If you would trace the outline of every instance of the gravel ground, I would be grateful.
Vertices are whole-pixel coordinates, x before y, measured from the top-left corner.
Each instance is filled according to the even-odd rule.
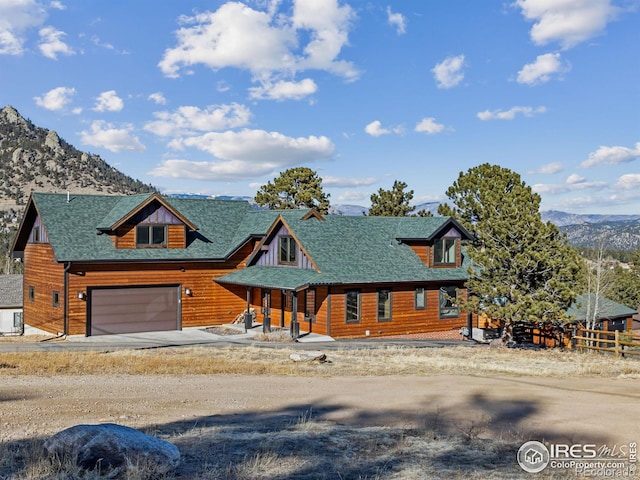
[[[265,451],[265,442],[275,441],[293,425],[313,422],[317,426],[303,431],[304,436],[323,435],[330,439],[336,432],[355,431],[370,436],[366,429],[390,432],[394,447],[402,439],[403,448],[409,448],[404,432],[417,430],[473,440],[498,440],[518,445],[528,440],[618,445],[640,440],[634,413],[640,400],[637,380],[589,378],[576,379],[454,376],[341,377],[315,378],[234,375],[136,376],[106,374],[89,376],[60,376],[52,377],[3,375],[0,387],[0,442],[7,443],[29,439],[44,439],[62,429],[81,423],[113,422],[141,429],[176,443],[184,454],[183,464],[177,474],[181,478],[218,478],[202,474],[202,463],[228,465],[219,478],[314,478],[310,476],[266,476],[232,473],[228,466]],[[489,460],[512,471],[515,465],[515,452],[509,451]],[[301,445],[299,437],[295,444],[284,443],[282,448],[289,452]],[[261,431],[265,436],[260,442],[246,440]],[[354,478],[343,471],[327,478]],[[362,478],[406,478],[389,474]],[[397,473],[401,467],[391,463],[386,466]],[[221,452],[217,460],[209,457],[214,450]],[[230,444],[230,430],[237,436]],[[237,441],[240,432],[245,441]]]

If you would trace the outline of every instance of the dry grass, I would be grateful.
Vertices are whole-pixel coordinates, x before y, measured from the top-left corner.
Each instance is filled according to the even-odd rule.
[[[473,480],[527,477],[514,460],[517,449],[529,437],[516,433],[506,437],[486,435],[489,419],[483,417],[454,420],[442,412],[425,417],[421,425],[408,427],[343,425],[324,418],[310,408],[301,411],[249,416],[213,416],[208,420],[164,425],[149,433],[174,443],[181,451],[183,462],[175,473],[162,479],[185,478],[197,480],[330,480],[388,479],[393,480],[434,479]],[[587,353],[455,347],[449,348],[387,348],[327,350],[328,363],[296,363],[289,360],[292,347],[264,348],[254,347],[198,348],[103,352],[0,353],[0,376],[31,375],[56,375],[117,374],[150,375],[218,374],[336,376],[383,376],[445,374],[469,375],[640,378],[640,361]],[[109,478],[140,480],[155,478],[142,465],[130,465],[125,474],[82,472],[68,462],[52,460],[44,455],[41,438],[0,444],[0,479],[23,480],[65,479],[95,480]],[[541,480],[575,478],[574,472],[546,471],[535,476]]]
[[[435,348],[402,348],[340,349],[327,351],[327,363],[292,362],[288,357],[295,349],[285,346],[274,348],[248,347],[201,348],[169,348],[165,349],[104,352],[14,352],[0,354],[0,375],[79,375],[104,373],[138,375],[180,375],[187,371],[191,374],[201,375],[219,374],[337,376],[372,376],[446,374],[487,375],[518,375],[556,377],[579,377],[640,378],[640,362],[636,359],[617,359],[607,355],[550,350],[532,351],[459,347]]]

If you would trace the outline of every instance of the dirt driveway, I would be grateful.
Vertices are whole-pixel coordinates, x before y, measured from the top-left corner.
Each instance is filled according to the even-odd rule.
[[[46,377],[28,376],[4,376],[0,388],[0,441],[6,442],[29,438],[44,438],[64,428],[81,423],[113,422],[143,429],[169,439],[186,452],[183,476],[197,478],[255,478],[250,475],[233,475],[228,472],[219,477],[201,475],[203,448],[212,452],[217,441],[229,445],[230,429],[241,429],[247,435],[264,432],[265,438],[234,444],[245,457],[265,451],[265,445],[289,428],[307,424],[306,435],[329,434],[356,428],[370,436],[375,429],[432,432],[434,439],[455,434],[469,441],[496,439],[516,446],[527,440],[579,443],[618,444],[640,440],[640,431],[635,412],[640,402],[640,391],[637,380],[588,378],[574,379],[458,376],[452,375],[425,376],[304,378],[271,376],[209,375],[165,376],[91,375]],[[504,452],[491,462],[515,464],[513,452]],[[350,478],[343,469],[339,475],[315,478]],[[286,476],[281,473],[270,478],[308,478],[304,476]],[[295,444],[283,448],[296,449]]]

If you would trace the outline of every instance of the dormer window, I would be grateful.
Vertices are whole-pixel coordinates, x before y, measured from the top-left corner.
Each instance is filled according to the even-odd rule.
[[[435,241],[434,250],[434,263],[437,265],[456,265],[456,250],[457,238],[444,237]]]
[[[295,264],[296,260],[297,244],[293,237],[289,236],[279,236],[279,255],[278,259],[280,264]]]
[[[166,231],[167,229],[165,225],[138,225],[136,228],[136,244],[137,248],[155,247],[159,248],[166,247],[166,237],[167,239]]]

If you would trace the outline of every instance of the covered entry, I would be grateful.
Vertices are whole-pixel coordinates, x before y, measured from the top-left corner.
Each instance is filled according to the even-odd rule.
[[[180,285],[175,285],[165,286],[107,287],[96,287],[88,289],[88,301],[87,336],[173,330],[181,329],[180,314]]]

